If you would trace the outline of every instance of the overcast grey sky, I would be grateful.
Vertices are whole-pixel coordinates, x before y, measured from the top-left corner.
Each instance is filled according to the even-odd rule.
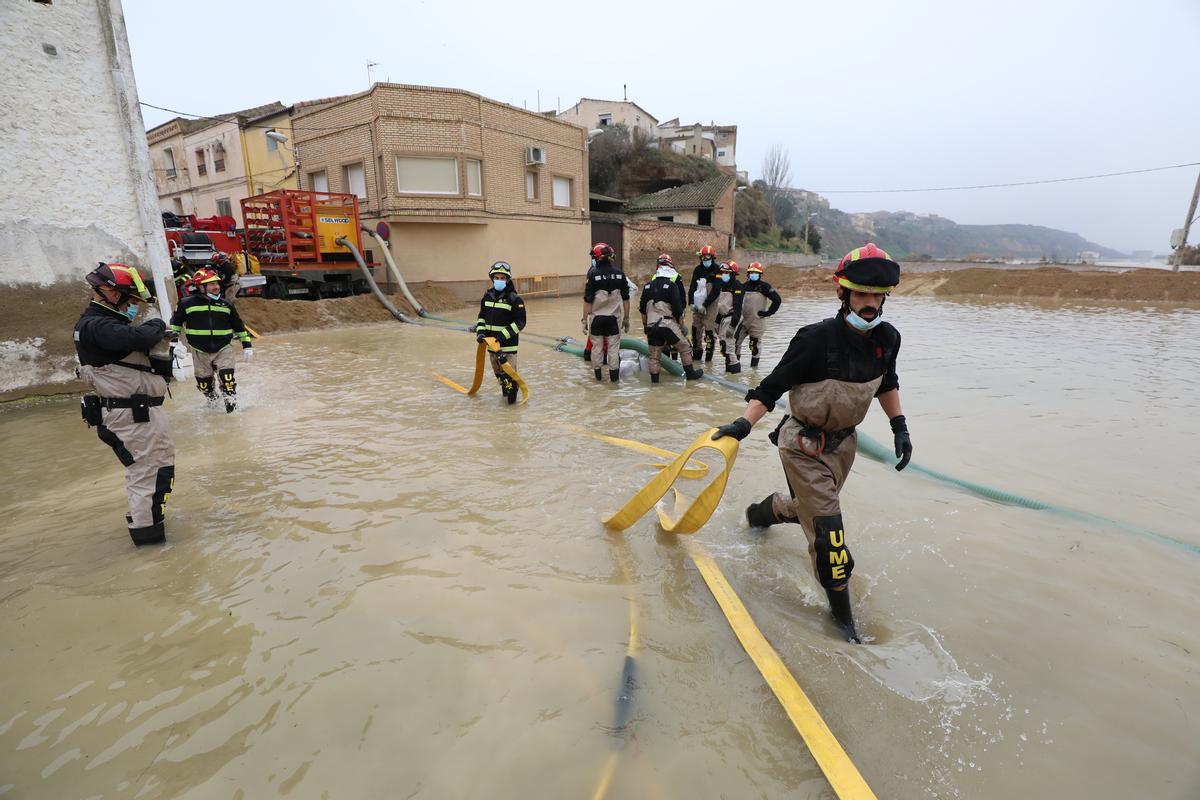
[[[916,194],[835,194],[831,190],[950,186],[1054,178],[1200,161],[1200,59],[1200,2],[1191,0],[993,2],[947,1],[651,3],[614,0],[590,3],[309,1],[213,0],[192,4],[123,0],[141,100],[197,114],[215,114],[277,100],[285,103],[366,89],[366,60],[376,61],[375,80],[461,88],[520,106],[567,107],[583,96],[618,100],[626,83],[630,97],[659,118],[739,125],[738,166],[757,176],[764,153],[777,141],[791,151],[793,186],[827,192],[833,206],[849,211],[901,210],[942,215],[962,223],[1030,223],[1065,229],[1115,249],[1166,251],[1171,228],[1181,227],[1198,168],[1046,186]],[[143,108],[148,127],[172,115]]]

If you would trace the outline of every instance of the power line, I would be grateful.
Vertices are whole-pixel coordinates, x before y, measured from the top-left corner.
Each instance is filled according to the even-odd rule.
[[[1072,177],[989,184],[945,187],[860,190],[811,190],[816,194],[846,194],[934,192],[1001,188],[1081,181],[1177,169],[1198,166],[1200,162],[1189,162],[1180,164],[1115,172]]]

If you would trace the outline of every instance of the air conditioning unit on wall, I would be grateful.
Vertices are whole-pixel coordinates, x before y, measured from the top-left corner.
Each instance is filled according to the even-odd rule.
[[[545,152],[543,148],[534,146],[529,146],[526,152],[526,166],[539,165],[546,165],[547,163]]]

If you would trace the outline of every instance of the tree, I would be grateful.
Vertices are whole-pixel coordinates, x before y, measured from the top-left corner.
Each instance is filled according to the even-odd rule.
[[[756,186],[738,191],[735,196],[735,233],[739,240],[745,240],[762,235],[767,232],[770,226],[770,216],[769,205],[761,188]]]
[[[766,197],[774,215],[777,202],[787,187],[790,180],[790,156],[781,143],[776,143],[768,153],[763,162],[761,169]],[[773,216],[774,224],[779,224],[780,218]]]
[[[815,225],[809,223],[807,230],[807,243],[811,252],[815,254],[821,252],[821,247],[822,241],[819,228]]]

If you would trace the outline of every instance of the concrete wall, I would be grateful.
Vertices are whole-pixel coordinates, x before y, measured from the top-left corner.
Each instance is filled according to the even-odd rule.
[[[4,191],[0,191],[0,283],[48,284],[79,279],[99,260],[144,263],[147,255],[122,129],[122,112],[114,90],[99,5],[95,1],[62,3],[6,2],[0,5],[0,24],[6,45],[0,49],[0,126],[0,162],[3,166]],[[122,43],[125,31],[116,5]]]
[[[736,258],[739,264],[746,264],[754,261],[758,261],[765,265],[777,264],[798,267],[815,267],[821,263],[821,257],[818,255],[790,252],[762,251],[758,250],[745,250],[738,248]]]
[[[119,261],[170,276],[165,243],[157,216],[157,202],[119,0],[82,0],[47,4],[23,1],[0,3],[0,27],[5,33],[0,55],[0,285],[0,398],[36,385],[69,381],[75,362],[70,330],[88,300],[81,278],[100,261]]]

